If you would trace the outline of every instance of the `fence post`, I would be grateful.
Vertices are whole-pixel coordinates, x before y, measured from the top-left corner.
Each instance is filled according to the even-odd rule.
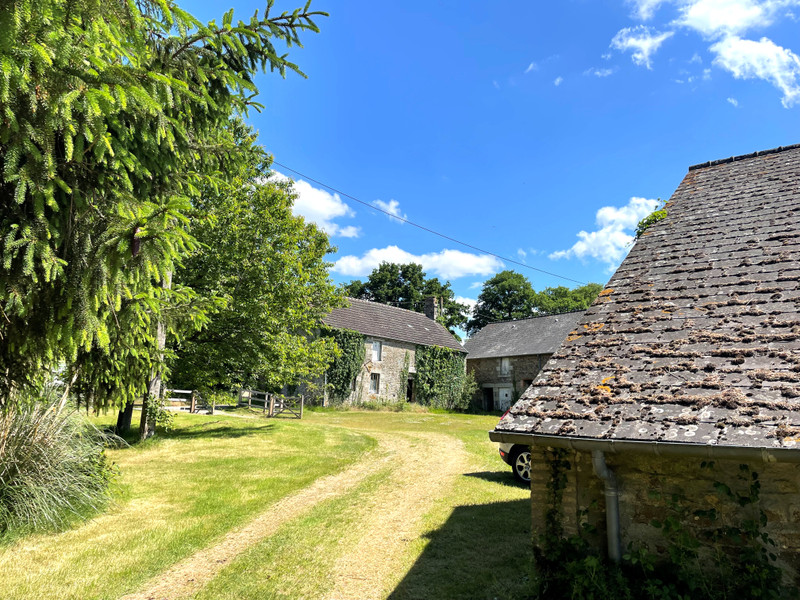
[[[304,395],[301,395],[300,398],[300,418],[301,420],[303,416],[304,404]]]
[[[191,394],[190,403],[190,414],[194,414],[196,411],[196,390],[192,390]]]
[[[269,417],[273,417],[274,415],[274,404],[275,402],[273,394],[269,394]],[[265,409],[266,407],[266,402],[265,404]]]

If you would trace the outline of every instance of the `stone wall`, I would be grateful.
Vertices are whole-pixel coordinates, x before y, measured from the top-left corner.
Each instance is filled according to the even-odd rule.
[[[356,379],[355,389],[348,400],[351,404],[372,401],[386,401],[395,402],[401,399],[405,400],[407,379],[401,381],[401,376],[407,359],[409,377],[413,378],[415,371],[415,344],[384,339],[368,337],[365,342],[367,359]],[[372,362],[372,341],[380,341],[382,345],[381,361]],[[380,374],[380,379],[378,393],[370,393],[370,381],[372,373]]]
[[[753,507],[742,507],[716,492],[714,482],[722,482],[736,492],[747,494],[747,472],[740,470],[740,462],[715,460],[712,468],[701,468],[702,459],[663,457],[640,454],[606,454],[606,462],[616,475],[620,493],[619,502],[623,552],[632,543],[657,552],[664,549],[664,539],[661,531],[650,524],[655,519],[663,520],[672,510],[673,495],[677,495],[678,505],[686,509],[685,527],[699,531],[713,526],[711,522],[693,513],[715,508],[721,516],[716,525],[738,526],[745,519],[753,517]],[[768,522],[764,531],[776,542],[780,563],[796,584],[800,585],[800,464],[752,462],[749,466],[761,482],[760,507],[766,514]],[[570,467],[566,472],[566,486],[563,496],[563,523],[565,537],[577,535],[582,520],[596,526],[598,532],[592,541],[606,550],[604,483],[594,474],[590,453],[569,452],[567,458]],[[532,530],[535,542],[544,529],[550,471],[545,450],[534,446],[532,454]]]
[[[507,371],[503,371],[503,358],[485,358],[471,359],[467,355],[467,371],[473,373],[479,388],[475,400],[486,410],[498,408],[500,399],[499,390],[503,388],[512,388],[512,403],[516,401],[538,374],[551,355],[546,353],[545,355],[531,355],[506,357]],[[491,390],[493,407],[488,407],[484,401],[485,390]]]

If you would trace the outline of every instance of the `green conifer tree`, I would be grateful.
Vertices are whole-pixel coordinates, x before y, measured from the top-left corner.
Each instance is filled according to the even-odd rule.
[[[101,395],[103,388],[91,384],[104,379],[108,402],[120,402],[145,392],[148,378],[140,379],[160,358],[155,325],[168,322],[168,312],[189,301],[189,290],[165,290],[162,285],[183,258],[196,248],[188,228],[189,214],[202,189],[225,185],[225,173],[244,158],[228,123],[232,117],[246,114],[257,91],[252,81],[258,70],[299,71],[274,45],[297,46],[302,30],[318,31],[312,18],[324,14],[305,8],[272,17],[270,0],[264,14],[236,23],[230,10],[220,23],[201,23],[170,0],[102,1],[96,0],[11,0],[0,13],[0,405],[9,401],[20,387],[35,384],[49,373],[68,365],[68,381]]]

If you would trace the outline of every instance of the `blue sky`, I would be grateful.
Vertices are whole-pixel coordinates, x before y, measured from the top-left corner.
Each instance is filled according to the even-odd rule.
[[[291,48],[290,57],[310,77],[265,75],[258,80],[264,111],[249,118],[277,162],[352,196],[458,240],[566,278],[562,279],[482,254],[389,218],[284,168],[275,169],[297,181],[297,212],[324,227],[337,249],[331,274],[336,283],[364,277],[381,261],[421,262],[429,275],[449,280],[460,298],[476,299],[483,281],[506,267],[526,274],[536,289],[591,281],[605,283],[628,250],[636,222],[672,193],[692,164],[800,142],[800,42],[798,38],[800,0],[563,0],[559,2],[523,2],[315,0],[311,7],[331,13],[318,21],[322,33],[304,35],[304,48]],[[218,18],[231,5],[239,17],[248,18],[265,1],[229,0],[223,4],[184,0],[178,3],[202,19]],[[278,0],[275,8],[286,11],[302,3]]]

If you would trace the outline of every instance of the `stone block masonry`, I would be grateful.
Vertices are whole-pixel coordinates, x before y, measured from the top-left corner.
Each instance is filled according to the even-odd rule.
[[[506,357],[470,359],[467,355],[467,371],[473,373],[479,388],[475,400],[481,403],[484,397],[484,390],[491,389],[492,393],[493,406],[483,406],[485,410],[498,409],[500,403],[499,390],[505,388],[511,388],[511,402],[516,401],[519,397],[536,377],[551,355],[544,354],[542,355],[529,355]]]
[[[355,388],[348,401],[354,403],[381,400],[385,400],[394,402],[406,399],[406,394],[408,382],[403,376],[407,369],[408,377],[412,378],[415,371],[415,344],[393,340],[367,337],[365,342],[366,350],[366,361],[356,379]],[[380,360],[373,361],[373,342],[381,342],[381,353]],[[373,374],[378,375],[378,392],[371,392],[370,386]]]
[[[751,463],[744,470],[737,461],[714,460],[712,466],[701,467],[702,459],[651,456],[642,454],[618,454],[608,453],[605,460],[618,479],[622,548],[627,549],[630,544],[658,553],[664,551],[666,544],[662,531],[651,524],[654,519],[661,521],[670,514],[680,518],[685,528],[696,533],[701,541],[703,532],[723,526],[739,527],[747,519],[758,518],[759,509],[767,515],[767,524],[762,530],[777,544],[773,551],[779,556],[778,565],[800,586],[800,465],[785,463]],[[595,526],[597,531],[593,544],[605,548],[605,505],[602,481],[593,473],[591,454],[569,451],[566,458],[569,466],[565,471],[566,483],[562,498],[562,526],[566,537],[578,535],[583,521]],[[535,543],[545,530],[550,474],[547,449],[532,447],[532,531]],[[760,486],[758,505],[740,505],[717,490],[715,484],[720,483],[729,487],[733,493],[747,497],[753,471],[757,473]],[[715,509],[719,516],[715,522],[695,513]],[[725,544],[721,541],[720,547],[724,552]]]

